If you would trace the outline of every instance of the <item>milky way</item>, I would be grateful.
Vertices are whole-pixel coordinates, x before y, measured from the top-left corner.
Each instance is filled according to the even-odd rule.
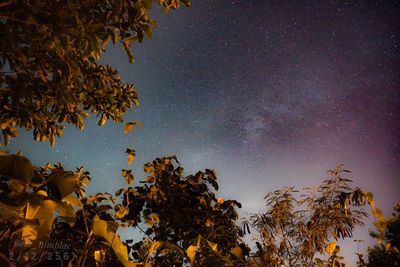
[[[206,168],[215,168],[220,177],[221,195],[242,201],[244,211],[257,211],[263,207],[263,195],[268,191],[290,185],[305,186],[319,184],[325,177],[325,170],[343,162],[353,173],[351,177],[357,185],[376,194],[377,203],[388,214],[400,195],[399,158],[400,51],[399,47],[400,35],[400,5],[398,1],[277,1],[238,1],[202,0],[192,2],[192,7],[164,15],[154,10],[159,26],[152,39],[134,47],[136,64],[130,65],[120,49],[110,47],[101,62],[117,67],[125,81],[136,83],[141,101],[139,111],[127,115],[128,119],[139,118],[145,127],[126,137],[122,132],[122,125],[107,124],[104,128],[97,127],[95,119],[89,120],[85,132],[80,132],[70,127],[55,148],[33,142],[30,133],[24,134],[11,145],[10,150],[22,149],[37,164],[61,160],[70,168],[83,165],[93,174],[94,182],[89,191],[115,191],[124,184],[119,170],[126,167],[125,147],[134,147],[137,152],[136,172],[138,180],[142,173],[139,166],[156,157],[172,153],[176,154],[188,172]],[[360,238],[367,238],[367,229],[362,229]],[[354,245],[350,242],[344,245],[354,251]]]

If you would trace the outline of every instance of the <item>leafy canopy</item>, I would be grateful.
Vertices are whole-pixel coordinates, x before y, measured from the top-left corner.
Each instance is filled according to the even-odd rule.
[[[99,116],[99,125],[104,125],[108,119],[122,123],[124,114],[133,107],[138,105],[137,91],[133,84],[123,84],[117,71],[108,65],[101,65],[97,61],[105,51],[106,46],[111,40],[113,44],[119,43],[126,52],[130,62],[134,62],[131,45],[137,42],[142,42],[145,36],[151,37],[156,23],[148,14],[154,0],[142,0],[64,1],[42,0],[26,0],[22,1],[8,1],[0,4],[0,77],[0,126],[5,144],[18,135],[17,127],[33,130],[34,139],[40,141],[49,140],[53,145],[56,136],[61,137],[65,123],[72,124],[82,130],[86,119],[91,111]],[[156,0],[166,10],[179,8],[180,3],[190,6],[189,0]]]
[[[336,239],[352,237],[353,228],[363,224],[362,220],[368,215],[361,207],[368,201],[372,201],[372,193],[363,193],[360,189],[350,187],[351,180],[344,177],[343,173],[350,172],[341,166],[327,172],[330,177],[317,188],[306,188],[301,192],[292,187],[283,190],[279,190],[269,193],[265,196],[267,210],[262,213],[252,215],[249,220],[244,222],[244,228],[250,225],[256,229],[260,237],[257,243],[258,251],[253,255],[256,262],[263,266],[333,266],[335,261],[337,266],[346,266],[340,262],[343,258],[338,255],[340,249],[336,244]],[[330,256],[328,260],[322,260],[315,257],[326,253]]]
[[[381,218],[375,223],[376,231],[371,232],[371,236],[378,239],[379,243],[380,244],[376,245],[368,250],[368,263],[365,265],[368,267],[374,267],[385,266],[389,267],[400,266],[400,202],[394,207],[394,211],[391,217],[387,218]]]

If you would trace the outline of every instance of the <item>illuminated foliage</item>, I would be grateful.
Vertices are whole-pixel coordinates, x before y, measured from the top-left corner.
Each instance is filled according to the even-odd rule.
[[[394,212],[391,217],[387,218],[383,218],[375,223],[376,231],[371,232],[371,236],[379,240],[379,244],[373,247],[368,249],[368,262],[365,266],[372,267],[385,266],[389,267],[396,266],[400,266],[400,202],[394,208]]]
[[[40,141],[49,140],[50,144],[55,144],[55,137],[62,135],[65,123],[72,124],[82,130],[86,119],[91,111],[99,116],[99,125],[104,125],[108,119],[122,123],[124,114],[134,106],[138,106],[138,97],[134,84],[123,84],[117,71],[110,66],[99,64],[98,61],[110,41],[114,44],[119,43],[126,52],[130,62],[134,62],[131,47],[135,42],[142,42],[145,36],[151,37],[156,23],[148,14],[154,0],[133,0],[81,1],[26,0],[22,1],[7,1],[0,4],[0,126],[3,136],[3,141],[7,144],[12,137],[17,137],[17,127],[33,130],[34,139]],[[181,2],[189,7],[189,0],[156,0],[166,11],[178,8]]]
[[[134,259],[150,262],[157,266],[167,266],[178,265],[191,262],[197,266],[221,266],[224,262],[243,261],[246,253],[246,247],[240,238],[244,233],[234,224],[237,218],[236,207],[242,207],[236,200],[225,200],[216,197],[211,187],[216,191],[218,187],[217,178],[213,170],[207,170],[188,176],[183,176],[183,169],[175,157],[157,158],[151,163],[145,164],[144,170],[148,175],[142,186],[133,187],[117,192],[123,196],[122,208],[129,210],[121,220],[132,225],[141,225],[146,236],[146,240],[130,245]],[[170,252],[166,248],[163,244],[169,244]],[[232,255],[231,250],[236,250]]]
[[[248,228],[248,224],[254,227],[260,235],[260,240],[256,243],[258,250],[253,256],[255,261],[263,266],[313,266],[332,266],[333,262],[337,262],[335,266],[346,266],[341,262],[343,258],[338,255],[340,249],[333,240],[352,237],[353,228],[359,225],[363,225],[362,219],[368,214],[360,207],[366,203],[366,195],[370,194],[349,186],[350,180],[343,177],[343,173],[350,172],[339,166],[333,170],[328,171],[330,176],[320,187],[313,189],[307,188],[301,193],[293,187],[269,193],[265,196],[267,211],[259,214],[252,215],[249,220],[244,222],[244,226]],[[317,254],[329,254],[329,260],[323,260],[316,258]]]

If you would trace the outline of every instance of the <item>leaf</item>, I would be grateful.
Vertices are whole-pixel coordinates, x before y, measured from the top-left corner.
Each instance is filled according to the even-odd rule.
[[[129,261],[128,252],[127,248],[120,239],[116,232],[118,227],[114,227],[118,224],[114,223],[109,223],[101,219],[96,215],[94,218],[92,225],[92,231],[94,235],[99,236],[103,238],[108,242],[118,258],[124,266],[136,266],[135,263]]]
[[[150,173],[154,171],[154,168],[152,164],[150,163],[146,163],[144,166],[144,172],[146,173]]]
[[[49,176],[47,180],[47,183],[56,186],[60,194],[62,200],[64,198],[75,191],[78,187],[78,181],[77,176],[73,173],[69,171],[56,171]]]
[[[365,194],[365,198],[368,204],[369,202],[369,205],[372,201],[373,203],[373,194],[370,192],[366,192]]]
[[[134,123],[141,129],[143,129],[143,126],[140,120],[136,119],[135,119]]]
[[[119,206],[118,210],[115,214],[118,219],[122,219],[123,217],[129,213],[129,211],[126,207],[120,206]]]
[[[383,219],[383,214],[381,210],[382,209],[377,208],[373,209],[373,212],[372,210],[374,218],[379,219],[377,220],[382,219]]]
[[[147,176],[145,180],[145,181],[149,183],[153,183],[154,181],[154,177],[152,176]]]
[[[124,134],[128,134],[133,128],[133,127],[135,124],[136,123],[128,122],[130,123],[126,123],[124,129]]]
[[[151,226],[155,224],[158,224],[160,220],[157,214],[153,213],[149,215],[146,219],[146,224],[150,225]]]
[[[140,121],[136,119],[134,122],[130,122],[125,124],[124,131],[125,134],[129,133],[133,128],[135,125],[139,127],[141,129],[143,128],[141,123]]]
[[[135,150],[127,148],[126,151],[126,152],[128,155],[128,164],[131,164],[135,159]]]
[[[328,254],[332,255],[336,247],[336,242],[330,242],[326,247],[325,249]]]
[[[71,205],[73,205],[77,207],[82,209],[83,207],[83,206],[80,200],[76,197],[72,195],[69,195],[67,196],[62,200]]]
[[[195,245],[191,245],[187,248],[186,253],[190,261],[190,264],[193,265],[194,263],[197,250],[197,246]]]
[[[162,243],[159,241],[155,241],[155,243],[154,241],[150,247],[149,247],[148,251],[148,255],[154,254],[152,253],[159,248],[160,248]]]
[[[241,247],[239,246],[237,246],[233,248],[230,251],[230,253],[237,257],[237,258],[241,259],[242,257],[243,252]]]
[[[58,203],[57,204],[57,208],[56,208],[59,215],[62,219],[72,227],[75,224],[76,220],[76,216],[74,208],[69,204],[61,202],[60,202]]]
[[[24,238],[25,244],[32,244],[36,240],[40,240],[46,238],[50,236],[51,229],[54,219],[54,212],[57,206],[56,202],[50,200],[46,200],[40,205],[34,205],[28,202],[25,215],[25,219],[35,221],[35,219],[38,223],[38,225],[28,224],[27,223],[23,226],[22,233],[22,237]]]
[[[207,240],[207,242],[210,247],[215,253],[219,254],[218,248],[218,244],[212,242]]]
[[[318,258],[316,258],[315,261],[318,267],[324,267],[324,264],[322,260]]]
[[[217,203],[220,205],[224,203],[224,199],[221,197],[220,196],[217,200]]]
[[[124,189],[123,188],[118,190],[115,192],[115,195],[118,196],[123,192],[124,192]]]
[[[104,113],[98,123],[99,126],[103,126],[106,122],[107,121],[107,117]]]
[[[121,174],[125,179],[127,184],[131,185],[134,180],[134,177],[132,173],[132,170],[128,170],[122,169]]]
[[[24,245],[28,246],[32,245],[34,241],[38,238],[38,232],[37,228],[32,225],[27,224],[22,227],[21,239],[23,240],[24,244]]]
[[[30,183],[31,180],[33,176],[33,167],[30,161],[26,158],[21,156],[15,155],[11,155],[5,154],[1,155],[0,156],[0,174],[5,175],[3,176],[8,176],[19,179],[20,180],[25,181],[25,183]]]
[[[208,227],[214,227],[214,223],[215,224],[212,220],[213,219],[207,218],[206,223],[205,221],[205,226]]]
[[[96,250],[94,253],[94,258],[96,262],[96,266],[98,263],[102,263],[105,259],[105,257],[106,255],[104,250]]]

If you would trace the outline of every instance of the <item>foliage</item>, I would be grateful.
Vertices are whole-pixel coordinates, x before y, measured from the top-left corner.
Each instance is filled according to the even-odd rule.
[[[380,218],[375,224],[377,231],[371,232],[371,236],[377,239],[380,244],[376,245],[368,250],[368,262],[365,266],[372,267],[385,266],[389,267],[396,266],[400,266],[400,202],[394,208],[394,212],[391,217],[387,218]]]
[[[89,173],[79,167],[75,172],[65,171],[61,164],[32,167],[29,160],[19,155],[2,154],[0,158],[0,219],[2,225],[0,235],[0,264],[5,266],[13,264],[19,265],[46,266],[58,261],[75,266],[142,266],[175,266],[190,263],[196,266],[224,265],[229,266],[244,264],[248,249],[240,238],[244,234],[235,224],[237,217],[236,208],[241,206],[237,201],[217,198],[210,186],[217,190],[218,185],[214,171],[208,170],[184,177],[181,167],[175,157],[159,158],[143,167],[148,177],[143,181],[144,185],[117,190],[114,196],[108,193],[100,193],[87,197],[84,190],[90,180]],[[116,233],[120,226],[140,229],[144,235],[143,240],[135,243],[129,240],[124,244]],[[49,247],[42,244],[55,244],[61,240],[64,246],[60,248]],[[130,170],[122,170],[122,176],[132,175]],[[21,177],[21,169],[29,170],[23,173],[31,177]],[[173,161],[179,165],[174,167]]]
[[[324,181],[322,185],[314,189],[306,188],[304,194],[292,187],[268,193],[265,197],[267,207],[267,211],[259,214],[254,214],[243,224],[246,228],[249,224],[256,229],[260,236],[260,242],[256,242],[258,250],[253,256],[255,261],[263,266],[346,266],[341,262],[343,258],[338,255],[340,249],[336,244],[337,239],[351,237],[354,227],[363,224],[362,219],[368,215],[361,207],[366,201],[366,195],[371,193],[363,193],[360,189],[349,187],[350,180],[343,177],[343,173],[350,172],[340,166],[328,171],[330,178]],[[327,253],[330,259],[324,261],[315,257]]]
[[[119,211],[126,209],[120,220],[134,226],[144,224],[143,231],[146,235],[146,239],[129,246],[135,260],[150,262],[157,266],[175,266],[190,262],[198,266],[220,266],[224,262],[243,261],[246,253],[246,247],[240,238],[244,233],[234,224],[237,218],[236,207],[242,207],[236,200],[225,200],[216,197],[210,186],[217,190],[218,188],[217,178],[214,171],[208,169],[203,172],[198,171],[195,175],[183,176],[183,169],[175,157],[168,157],[164,158],[158,158],[152,162],[144,165],[144,171],[148,174],[142,186],[117,191],[123,196],[122,206],[118,207]],[[239,252],[235,255],[229,252],[234,248]],[[166,247],[172,252],[167,253],[167,249],[161,250]],[[179,165],[174,167],[174,162]]]
[[[148,14],[154,0],[115,0],[93,1],[11,0],[0,3],[0,85],[0,125],[5,145],[13,137],[17,136],[17,127],[33,130],[34,139],[40,141],[49,140],[53,145],[56,136],[61,137],[65,123],[72,124],[82,130],[84,126],[84,121],[89,115],[88,111],[95,113],[100,117],[98,125],[104,125],[108,119],[121,122],[126,111],[139,103],[134,84],[123,84],[117,71],[108,65],[102,65],[97,62],[105,50],[106,45],[111,41],[115,44],[119,43],[127,53],[130,62],[134,62],[131,45],[136,42],[142,42],[146,34],[149,38],[157,24]],[[190,6],[189,0],[156,0],[165,10],[178,8],[180,3]]]

